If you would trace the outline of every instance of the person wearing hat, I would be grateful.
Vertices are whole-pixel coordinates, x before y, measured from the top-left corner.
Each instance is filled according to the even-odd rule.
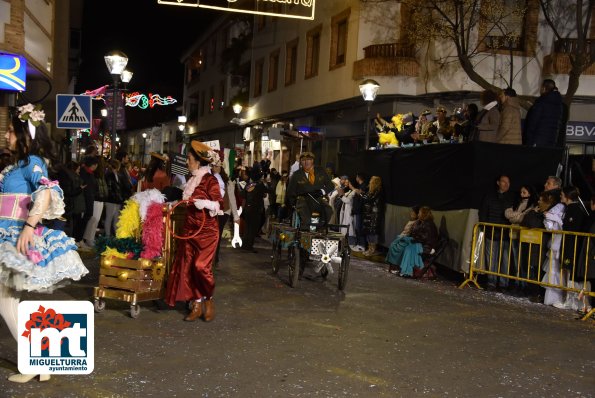
[[[199,141],[192,141],[188,149],[188,156],[187,160],[188,168],[192,176],[185,185],[183,193],[183,200],[187,201],[187,213],[182,235],[186,237],[193,236],[188,239],[179,239],[174,260],[168,279],[165,296],[165,300],[168,305],[173,306],[179,301],[190,301],[191,311],[183,320],[188,321],[194,321],[201,318],[208,322],[215,317],[214,300],[215,279],[212,270],[212,265],[219,239],[219,228],[217,216],[222,214],[223,200],[218,180],[211,174],[209,165],[218,160],[218,154],[208,146]]]
[[[300,218],[300,222],[304,227],[301,229],[307,229],[312,217],[312,213],[316,212],[320,213],[320,222],[325,224],[330,221],[333,213],[333,208],[329,205],[327,195],[334,191],[334,186],[329,176],[322,167],[314,166],[315,155],[311,152],[303,152],[300,156],[300,160],[301,168],[295,172],[290,178],[286,194],[287,202],[290,206],[294,206]]]
[[[165,188],[171,185],[169,176],[166,171],[167,170],[166,166],[168,161],[168,157],[159,153],[151,152],[150,154],[151,158],[145,175],[141,182],[141,191],[144,191],[148,189],[157,189],[161,191]]]
[[[514,89],[509,87],[499,92],[499,100],[501,104],[501,115],[496,137],[496,143],[505,144],[512,144],[519,145],[522,143],[521,120],[520,105]]]
[[[449,140],[454,133],[454,129],[451,125],[449,118],[447,118],[447,112],[445,106],[438,106],[436,110],[437,118],[433,123],[435,130],[436,135],[440,141]]]

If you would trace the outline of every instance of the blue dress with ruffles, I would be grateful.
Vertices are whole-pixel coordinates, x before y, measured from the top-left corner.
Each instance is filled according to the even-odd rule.
[[[88,272],[76,250],[77,247],[74,240],[61,231],[53,230],[41,225],[35,227],[33,239],[34,244],[26,256],[17,252],[16,245],[25,222],[24,217],[13,217],[7,216],[6,202],[10,202],[12,194],[29,201],[27,195],[31,195],[30,209],[38,193],[44,190],[50,189],[50,203],[42,218],[50,219],[59,217],[64,212],[63,193],[57,182],[49,181],[46,163],[39,156],[29,156],[28,162],[21,160],[15,165],[7,167],[1,174],[0,187],[0,283],[18,290],[50,292],[70,280],[78,280]]]

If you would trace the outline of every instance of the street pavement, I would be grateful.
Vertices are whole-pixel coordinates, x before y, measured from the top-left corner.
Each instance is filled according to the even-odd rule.
[[[325,282],[307,270],[297,289],[288,286],[287,266],[282,265],[278,275],[271,275],[269,243],[260,239],[257,254],[222,247],[221,262],[216,271],[216,319],[211,322],[184,322],[184,307],[169,309],[154,302],[142,302],[138,319],[129,317],[127,303],[108,300],[106,309],[95,316],[95,371],[88,375],[53,376],[48,382],[10,383],[5,377],[16,371],[17,354],[16,345],[4,324],[0,324],[0,397],[303,397],[595,397],[595,321],[578,321],[576,314],[497,293],[457,288],[459,280],[442,277],[435,281],[420,281],[401,278],[387,272],[383,264],[353,258],[345,293],[337,291],[336,272]],[[23,299],[90,300],[98,280],[98,259],[88,258],[85,262],[92,272],[82,280],[50,295],[28,294]]]

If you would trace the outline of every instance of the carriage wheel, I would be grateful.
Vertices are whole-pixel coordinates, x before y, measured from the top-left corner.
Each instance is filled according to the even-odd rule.
[[[345,289],[347,283],[349,266],[350,261],[350,257],[349,248],[343,250],[341,263],[340,263],[338,275],[338,289],[342,291]]]
[[[293,246],[289,249],[293,252],[292,261],[289,261],[288,265],[289,273],[289,283],[291,287],[297,287],[300,271],[300,266],[301,258],[300,247]]]
[[[140,313],[140,308],[139,304],[135,304],[130,306],[130,316],[135,319],[138,318],[138,317]]]
[[[277,239],[273,242],[272,247],[273,252],[272,255],[272,270],[273,276],[277,274],[279,270],[281,261],[281,243],[279,239]]]

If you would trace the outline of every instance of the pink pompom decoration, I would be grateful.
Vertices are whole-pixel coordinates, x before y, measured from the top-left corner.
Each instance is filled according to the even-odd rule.
[[[153,203],[148,206],[147,213],[143,226],[142,235],[143,250],[141,254],[141,258],[153,259],[153,258],[162,256],[163,244],[163,229],[164,227],[162,211],[162,204],[158,203]]]
[[[32,263],[38,264],[43,258],[43,257],[39,251],[35,250],[30,250],[27,252],[27,256]]]

